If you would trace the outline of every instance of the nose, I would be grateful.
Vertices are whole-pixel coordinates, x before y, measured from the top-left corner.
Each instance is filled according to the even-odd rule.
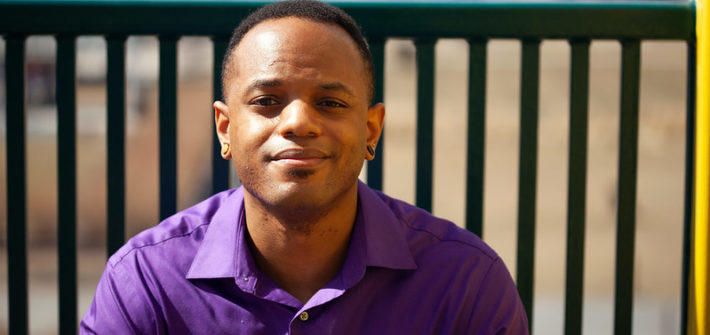
[[[316,137],[321,135],[321,131],[318,112],[307,103],[300,100],[292,100],[281,112],[278,128],[279,133],[284,137]]]

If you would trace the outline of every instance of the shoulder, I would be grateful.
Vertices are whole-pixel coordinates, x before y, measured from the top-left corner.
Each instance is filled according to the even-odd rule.
[[[192,301],[197,293],[196,289],[186,276],[207,233],[208,227],[215,227],[220,214],[230,207],[232,195],[239,190],[230,190],[215,195],[192,207],[175,214],[154,227],[146,230],[133,237],[122,247],[110,257],[99,283],[91,306],[81,322],[81,333],[130,334],[166,333],[168,324],[164,318],[175,315],[176,301]]]
[[[175,250],[180,250],[182,254],[189,254],[188,249],[197,249],[211,220],[222,204],[235,190],[233,189],[216,194],[201,202],[191,207],[177,213],[165,219],[156,226],[143,231],[130,239],[108,259],[107,269],[115,267],[128,258],[134,258],[138,252],[145,256],[149,255],[175,255],[175,253],[165,253],[166,249]]]
[[[388,196],[375,190],[377,195],[387,206],[405,230],[407,239],[414,254],[423,249],[434,248],[446,253],[453,252],[466,256],[477,255],[492,263],[500,258],[495,251],[473,233],[458,226],[450,221],[437,217],[422,209],[397,199]]]
[[[503,261],[496,252],[477,236],[447,220],[439,218],[420,208],[390,197],[379,192],[375,192],[377,196],[386,206],[395,218],[400,227],[417,267],[402,285],[416,292],[417,299],[438,301],[449,310],[454,310],[456,313],[446,313],[441,324],[451,329],[453,333],[527,334],[527,319],[514,282]]]
[[[502,260],[496,252],[476,235],[462,228],[447,220],[439,218],[424,210],[402,201],[390,197],[379,192],[374,192],[385,205],[392,215],[403,236],[410,253],[416,265],[414,276],[430,281],[434,278],[444,278],[447,283],[460,283],[456,285],[441,283],[446,291],[469,294],[478,291],[474,289],[488,280],[498,280],[505,276],[506,281],[512,284],[512,280]]]

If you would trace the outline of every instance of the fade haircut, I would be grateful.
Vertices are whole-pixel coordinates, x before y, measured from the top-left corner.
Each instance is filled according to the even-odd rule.
[[[299,18],[325,24],[333,24],[345,30],[355,43],[364,63],[368,84],[368,104],[372,104],[374,93],[374,69],[372,57],[368,44],[360,29],[351,16],[339,8],[317,0],[286,0],[269,4],[258,9],[245,18],[234,31],[229,42],[222,65],[222,92],[225,99],[227,95],[226,88],[226,81],[230,74],[230,66],[234,50],[249,31],[260,23],[268,20],[291,17]]]

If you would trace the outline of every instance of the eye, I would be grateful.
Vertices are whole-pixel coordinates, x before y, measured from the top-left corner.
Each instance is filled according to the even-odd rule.
[[[334,100],[324,100],[320,102],[319,105],[326,107],[335,108],[343,108],[347,107],[345,104]]]
[[[272,106],[278,104],[278,101],[271,97],[260,97],[255,99],[250,102],[251,105],[264,106],[262,107]]]

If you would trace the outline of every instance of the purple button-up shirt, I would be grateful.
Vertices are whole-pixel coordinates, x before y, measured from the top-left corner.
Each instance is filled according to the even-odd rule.
[[[171,217],[134,237],[109,259],[92,303],[80,325],[80,334],[527,334],[527,319],[515,286],[501,259],[475,235],[415,207],[375,191],[360,183],[358,189],[358,209],[345,262],[337,275],[304,304],[285,291],[257,268],[247,242],[242,188],[225,191]]]

